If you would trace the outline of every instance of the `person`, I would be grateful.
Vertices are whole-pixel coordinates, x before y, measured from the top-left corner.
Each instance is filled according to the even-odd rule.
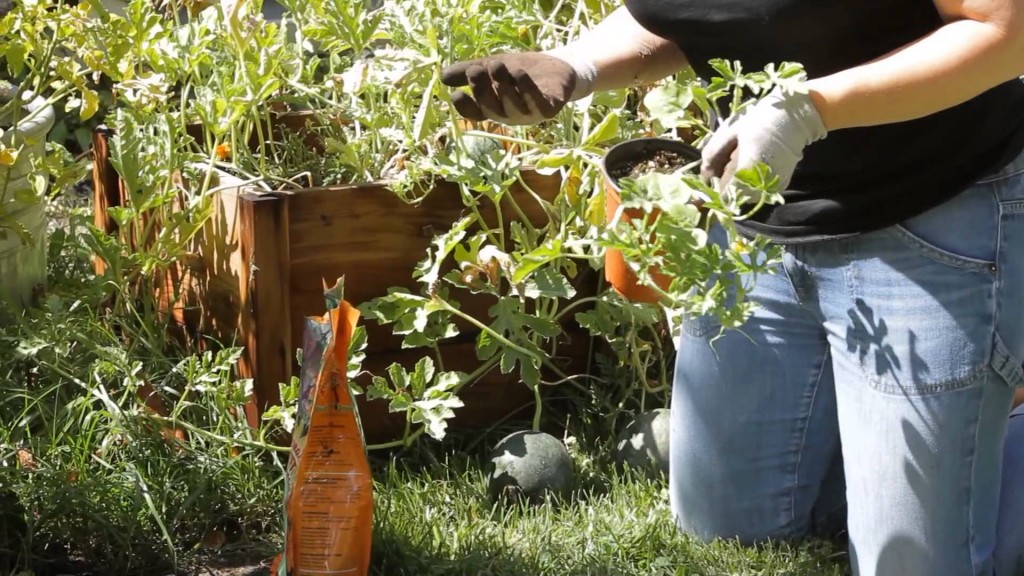
[[[680,337],[672,399],[670,491],[673,514],[682,530],[703,539],[731,538],[746,543],[808,538],[837,518],[845,519],[852,573],[859,576],[1024,575],[1024,408],[1011,412],[1014,392],[1024,381],[1024,118],[1024,6],[1013,0],[628,0],[578,39],[555,49],[494,54],[449,65],[441,74],[458,112],[467,118],[521,125],[552,119],[567,103],[597,91],[656,81],[690,66],[702,79],[712,76],[711,58],[740,61],[747,71],[783,61],[801,63],[807,73],[806,93],[775,92],[718,125],[703,147],[702,175],[723,186],[732,174],[759,161],[768,164],[784,186],[784,203],[767,206],[743,226],[743,234],[764,234],[785,249],[776,273],[759,277],[750,296],[758,308],[742,329],[723,333],[711,317],[685,317]]]

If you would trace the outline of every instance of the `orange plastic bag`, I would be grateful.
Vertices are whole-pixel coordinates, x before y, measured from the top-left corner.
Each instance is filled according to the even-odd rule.
[[[334,287],[325,290],[328,312],[321,318],[307,318],[304,333],[300,392],[285,491],[285,550],[275,558],[270,572],[275,576],[319,576],[330,575],[363,576],[368,575],[372,532],[372,479],[356,406],[350,393],[346,372],[348,347],[359,316],[359,312],[343,299],[343,280],[339,279]]]

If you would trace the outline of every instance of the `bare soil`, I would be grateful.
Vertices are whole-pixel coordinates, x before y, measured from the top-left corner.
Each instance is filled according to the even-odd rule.
[[[200,560],[196,565],[186,570],[180,570],[176,576],[269,576],[270,559],[266,553],[260,553],[249,550],[234,552],[222,552]]]
[[[270,576],[270,564],[277,551],[262,544],[235,542],[225,543],[222,547],[212,547],[208,548],[186,566],[180,567],[175,574],[168,574],[165,576]]]
[[[148,567],[142,566],[129,573],[134,576],[270,576],[270,563],[274,553],[251,547],[240,547],[233,550],[211,551],[200,554],[174,570],[169,566],[162,568],[154,566]],[[39,561],[31,573],[37,576],[106,576],[107,571],[70,559]]]

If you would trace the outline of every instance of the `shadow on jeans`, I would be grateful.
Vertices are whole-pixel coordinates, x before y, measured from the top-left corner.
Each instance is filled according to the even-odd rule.
[[[846,335],[847,351],[851,353],[857,353],[862,365],[867,365],[865,361],[870,353],[874,355],[875,370],[878,375],[890,374],[898,384],[899,380],[898,372],[902,367],[893,347],[885,342],[890,333],[885,319],[881,318],[876,319],[874,311],[859,297],[856,301],[856,308],[848,311],[851,322]]]

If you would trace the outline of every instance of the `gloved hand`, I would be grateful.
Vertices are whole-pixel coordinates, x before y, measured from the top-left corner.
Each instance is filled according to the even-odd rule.
[[[806,146],[827,136],[827,130],[809,95],[797,93],[784,94],[778,87],[761,100],[743,110],[714,132],[702,151],[701,175],[706,181],[717,176],[723,189],[728,186],[733,175],[738,171],[753,167],[757,161],[765,163],[780,180],[781,190],[788,187],[798,162],[803,158],[803,152]],[[757,202],[760,198],[746,198],[750,202]]]
[[[545,52],[505,53],[453,64],[442,71],[441,82],[450,87],[470,86],[473,96],[461,91],[452,93],[452,101],[457,111],[466,118],[477,121],[490,120],[509,125],[534,124],[553,117],[570,101],[580,99],[590,94],[596,73],[595,65],[566,47]]]

